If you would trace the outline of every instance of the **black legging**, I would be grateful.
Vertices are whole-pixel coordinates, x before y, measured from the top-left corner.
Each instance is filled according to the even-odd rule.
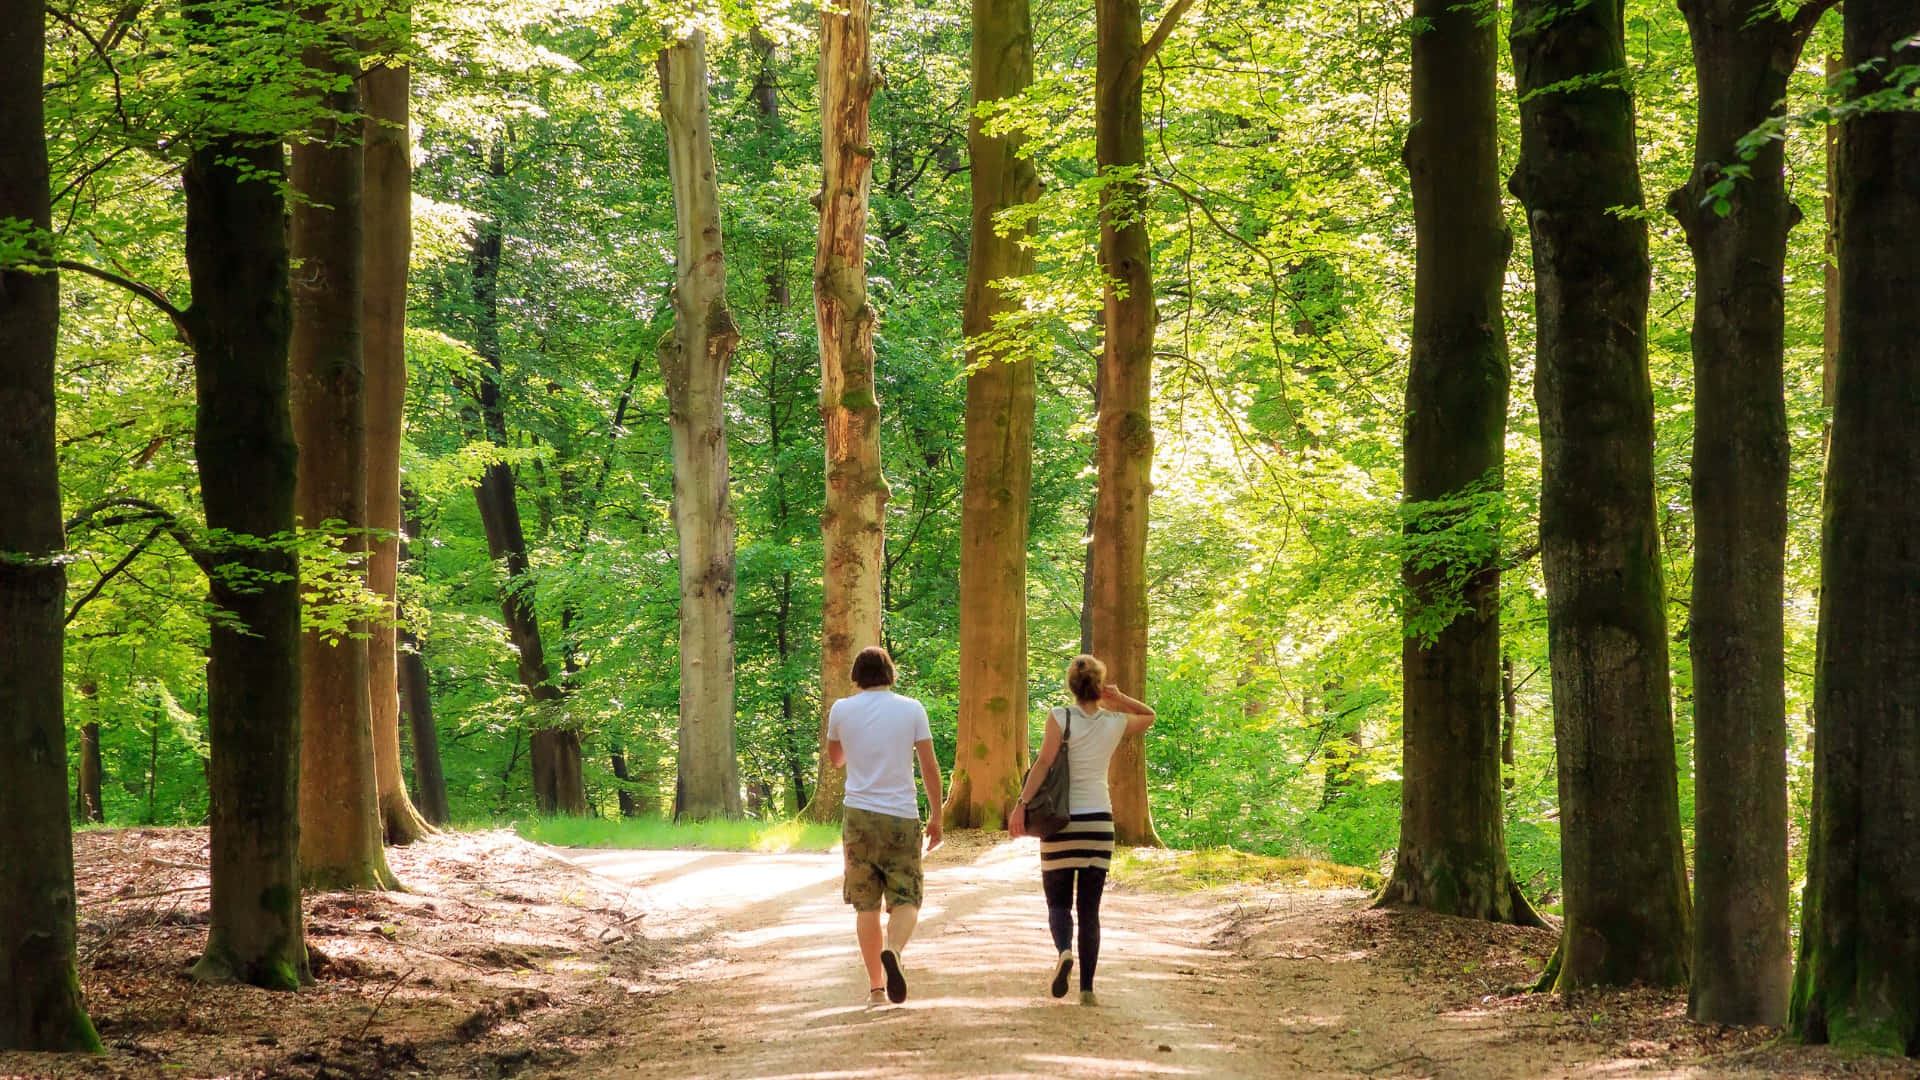
[[[1056,950],[1066,952],[1072,945],[1075,908],[1079,919],[1079,985],[1083,992],[1091,991],[1101,938],[1099,911],[1107,875],[1106,869],[1088,868],[1043,870],[1042,876],[1048,911],[1049,924]],[[1077,890],[1075,884],[1076,872],[1078,876]]]

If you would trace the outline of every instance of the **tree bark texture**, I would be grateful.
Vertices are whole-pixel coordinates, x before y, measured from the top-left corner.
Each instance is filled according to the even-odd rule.
[[[409,68],[404,64],[370,66],[362,76],[367,115],[363,150],[365,247],[364,304],[367,411],[367,491],[369,534],[369,588],[384,599],[388,615],[369,626],[369,688],[380,816],[386,843],[404,845],[433,830],[408,796],[400,759],[396,581],[401,523],[400,458],[407,377],[405,343],[407,275],[411,246],[411,170],[408,120]]]
[[[1920,306],[1913,303],[1920,259],[1920,114],[1887,111],[1850,116],[1840,124],[1836,161],[1840,310],[1833,420],[1825,492],[1819,627],[1815,684],[1815,769],[1807,880],[1789,1026],[1802,1040],[1888,1054],[1920,1055],[1920,863],[1912,853],[1920,804],[1920,555],[1912,540],[1920,525],[1920,450],[1912,431],[1914,401],[1920,398]],[[1852,93],[1863,96],[1884,87],[1888,67],[1916,62],[1915,50],[1894,48],[1915,30],[1912,4],[1890,0],[1848,0],[1843,6],[1843,63],[1848,70],[1885,56],[1893,59],[1862,76]]]
[[[65,596],[64,539],[55,429],[55,375],[59,298],[57,275],[0,264],[0,489],[8,492],[8,511],[0,516],[0,820],[7,824],[0,834],[0,911],[0,1050],[97,1051],[102,1047],[83,1007],[75,967],[75,896],[67,784],[63,673]],[[0,32],[0,153],[0,223],[23,223],[37,232],[34,248],[50,242],[49,172],[42,102],[45,6],[37,0],[12,5]]]
[[[1621,0],[1599,0],[1571,10],[1556,0],[1516,0],[1511,39],[1521,105],[1521,155],[1511,185],[1526,210],[1533,244],[1537,327],[1536,394],[1542,437],[1541,547],[1545,581],[1562,829],[1565,923],[1555,987],[1566,992],[1593,985],[1683,985],[1688,977],[1690,909],[1680,832],[1662,576],[1653,496],[1651,395],[1645,347],[1650,275],[1645,220],[1617,212],[1643,206],[1626,69]]]
[[[1508,384],[1508,354],[1501,298],[1511,242],[1501,205],[1496,75],[1499,57],[1496,30],[1484,11],[1447,0],[1416,0],[1412,61],[1412,124],[1403,156],[1411,179],[1416,228],[1414,319],[1404,421],[1404,497],[1407,504],[1467,499],[1502,488]],[[1410,625],[1402,643],[1404,702],[1401,829],[1394,872],[1378,901],[1496,922],[1540,924],[1512,877],[1505,847],[1501,752],[1502,699],[1499,605],[1499,555],[1496,541],[1472,566],[1430,565],[1424,554],[1403,560],[1402,579],[1415,605],[1452,601],[1435,595],[1448,579],[1466,573],[1458,614],[1436,635],[1425,639]],[[1460,515],[1418,507],[1405,529],[1411,536],[1455,526]]]
[[[488,465],[474,491],[491,558],[497,565],[504,560],[505,578],[501,586],[502,618],[515,651],[518,676],[537,712],[529,759],[536,809],[547,814],[584,815],[587,811],[579,736],[572,728],[547,726],[564,694],[550,673],[536,610],[528,549],[518,505],[516,480],[511,466],[497,461]],[[478,397],[486,436],[498,448],[509,446],[502,396],[504,366],[499,334],[499,278],[503,253],[502,227],[498,215],[482,223],[472,245],[472,276],[476,313],[475,349],[484,362],[479,371]],[[496,182],[505,176],[504,146],[496,141],[490,152],[489,171]]]
[[[361,122],[353,118],[361,109],[355,62],[341,58],[339,41],[308,49],[304,62],[315,71],[341,79],[321,100],[327,112],[292,152],[291,254],[294,261],[291,353],[294,428],[299,449],[297,512],[306,529],[315,530],[330,522],[345,529],[343,553],[363,557],[367,548],[366,399],[363,326]],[[307,886],[320,889],[381,889],[395,884],[382,851],[370,709],[366,620],[355,619],[344,637],[332,641],[312,631],[302,635],[300,859]]]
[[[734,740],[734,669],[735,523],[730,501],[724,389],[739,334],[727,306],[718,190],[708,115],[704,32],[697,31],[662,50],[657,63],[662,89],[660,106],[666,134],[677,234],[673,328],[659,341],[658,358],[668,400],[674,475],[673,517],[677,533],[680,574],[680,727],[676,818],[739,817],[741,808]]]
[[[844,9],[831,5],[821,7],[819,78],[821,108],[823,175],[813,288],[821,365],[820,411],[825,442],[825,503],[821,519],[824,560],[822,611],[820,730],[823,746],[827,713],[832,703],[851,693],[850,664],[858,650],[881,643],[884,518],[889,489],[880,465],[880,410],[875,386],[874,314],[867,297],[865,246],[873,154],[869,128],[869,103],[878,80],[870,60],[870,0],[850,0]],[[821,753],[810,816],[821,822],[838,819],[845,774]]]
[[[207,674],[209,742],[210,922],[208,945],[194,971],[198,977],[290,990],[310,981],[301,906],[302,636],[297,556],[286,544],[294,530],[296,506],[296,439],[290,403],[290,344],[293,320],[285,198],[286,153],[280,145],[228,136],[195,148],[185,168],[186,260],[194,298],[186,318],[196,360],[196,452],[207,524],[241,541],[210,554],[211,602],[227,615],[210,623]]]
[[[1034,163],[1019,153],[1023,139],[1017,132],[989,134],[986,119],[970,109],[968,127],[972,214],[963,320],[968,362],[960,567],[960,671],[955,762],[944,812],[946,823],[957,828],[1002,829],[1020,792],[1029,760],[1026,572],[1036,386],[1034,360],[1029,348],[982,347],[1000,317],[1017,309],[1018,300],[1001,289],[1000,282],[1033,272],[1029,227],[1004,235],[995,221],[1001,210],[1034,202],[1040,190]],[[971,58],[974,108],[1020,96],[1033,80],[1033,44],[1029,0],[973,0]]]
[[[1106,662],[1110,680],[1128,694],[1144,698],[1148,631],[1145,561],[1154,438],[1151,423],[1153,341],[1157,317],[1151,272],[1151,240],[1146,224],[1145,150],[1142,99],[1144,58],[1140,0],[1096,0],[1096,162],[1102,175],[1120,177],[1101,190],[1100,265],[1104,275],[1104,349],[1098,366],[1096,459],[1098,493],[1089,550],[1089,628],[1093,654]],[[1112,757],[1109,773],[1116,843],[1159,846],[1147,799],[1144,734],[1125,737]]]
[[[1784,1021],[1789,980],[1786,747],[1783,601],[1790,454],[1784,394],[1784,271],[1788,233],[1800,215],[1785,189],[1783,143],[1769,140],[1748,164],[1752,172],[1727,194],[1726,214],[1717,213],[1710,190],[1737,159],[1736,142],[1768,118],[1784,97],[1812,19],[1827,3],[1804,8],[1791,19],[1754,0],[1681,0],[1693,42],[1699,101],[1692,176],[1667,200],[1692,249],[1696,280],[1692,345],[1695,379],[1695,421],[1692,481],[1695,539],[1689,640],[1694,681],[1695,783],[1695,926],[1689,1016],[1705,1023],[1777,1025]]]
[[[424,658],[424,642],[412,627],[400,621],[397,625],[397,685],[402,713],[409,727],[413,754],[415,790],[418,810],[429,823],[444,827],[450,823],[451,816],[432,705],[431,686]],[[403,533],[397,555],[402,563],[408,558],[407,539],[424,534],[424,527],[417,514],[405,511],[411,500],[403,488]]]

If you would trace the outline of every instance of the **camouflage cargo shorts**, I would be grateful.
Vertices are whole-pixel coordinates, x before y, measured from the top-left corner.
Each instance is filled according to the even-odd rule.
[[[905,818],[849,807],[843,808],[843,846],[845,867],[843,898],[858,911],[878,911],[884,897],[888,911],[897,906],[920,906],[923,893],[923,876],[921,863],[922,827],[918,818]]]

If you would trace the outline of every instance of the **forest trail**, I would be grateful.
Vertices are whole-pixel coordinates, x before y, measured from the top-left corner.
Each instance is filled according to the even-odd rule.
[[[1311,888],[1165,893],[1109,889],[1095,1009],[1045,995],[1051,952],[1037,879],[1035,843],[963,834],[929,857],[923,921],[905,957],[911,992],[905,1005],[868,1009],[848,909],[841,901],[839,854],[751,855],[703,852],[569,851],[577,864],[637,889],[633,901],[646,907],[649,939],[670,941],[669,960],[623,1027],[619,1048],[572,1063],[554,1076],[821,1079],[861,1077],[1424,1077],[1433,1078],[1804,1075],[1779,1064],[1741,1061],[1756,1040],[1685,1025],[1670,994],[1564,1007],[1551,998],[1500,998],[1501,986],[1535,970],[1554,937],[1548,932],[1369,911],[1364,892]]]
[[[921,923],[904,957],[911,992],[903,1005],[868,1009],[850,909],[841,901],[841,855],[633,851],[568,853],[582,867],[644,889],[649,938],[665,933],[684,942],[682,960],[665,976],[674,986],[649,1018],[628,1027],[632,1051],[572,1066],[567,1075],[730,1078],[965,1077],[1266,1076],[1264,1037],[1275,1025],[1232,1023],[1252,1002],[1236,1003],[1230,953],[1208,942],[1219,931],[1222,913],[1211,905],[1173,903],[1165,896],[1111,890],[1105,900],[1098,1008],[1080,1007],[1077,992],[1060,1002],[1045,995],[1051,957],[1033,841],[986,844],[964,834],[929,856]]]

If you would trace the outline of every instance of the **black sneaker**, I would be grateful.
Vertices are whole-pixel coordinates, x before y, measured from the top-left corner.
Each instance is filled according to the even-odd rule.
[[[1051,995],[1055,998],[1064,998],[1069,990],[1069,979],[1074,963],[1074,957],[1072,951],[1068,950],[1060,952],[1051,986]]]
[[[888,1000],[895,1004],[904,1002],[907,995],[906,982],[899,958],[892,949],[882,949],[881,958],[886,977],[886,993]]]

